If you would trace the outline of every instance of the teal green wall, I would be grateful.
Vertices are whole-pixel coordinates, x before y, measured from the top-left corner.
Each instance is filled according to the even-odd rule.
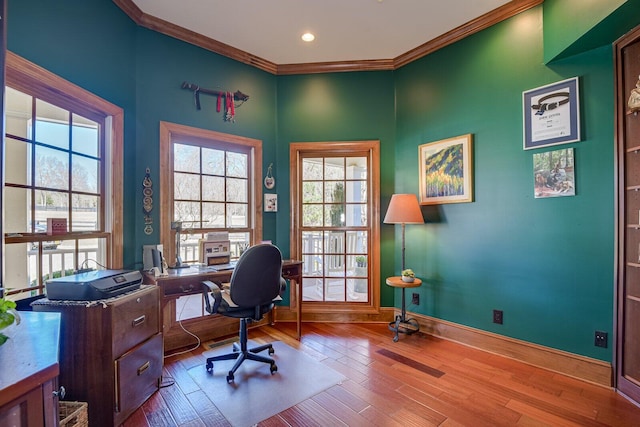
[[[394,120],[395,105],[392,72],[363,72],[353,73],[318,74],[299,76],[281,76],[278,80],[278,158],[280,164],[289,164],[289,143],[294,142],[311,142],[373,140],[380,140],[381,166],[381,204],[383,213],[393,192]],[[278,243],[288,249],[290,224],[289,208],[290,204],[288,171],[280,167],[276,181],[279,189]],[[381,259],[388,260],[393,258],[393,227],[381,227]],[[382,306],[393,306],[393,294],[388,286],[377,284],[380,288]],[[381,278],[394,274],[393,265],[387,262],[381,262]]]
[[[611,360],[611,349],[594,348],[593,337],[595,329],[613,333],[614,193],[613,88],[612,48],[608,46],[556,63],[551,67],[543,66],[542,7],[537,7],[404,67],[395,76],[397,95],[396,191],[418,192],[416,155],[419,144],[468,133],[474,136],[475,202],[443,205],[424,210],[428,223],[423,226],[407,226],[407,263],[426,283],[416,291],[422,295],[422,305],[411,310],[461,324],[568,351],[606,360]],[[582,142],[524,152],[522,145],[522,91],[576,76],[580,79]],[[576,167],[576,196],[534,200],[532,153],[574,146]],[[504,310],[504,325],[492,324],[492,309]]]
[[[158,242],[158,234],[144,236],[139,190],[146,166],[151,168],[153,181],[158,182],[158,122],[166,121],[260,139],[264,142],[264,168],[273,162],[280,211],[264,215],[264,238],[274,240],[289,256],[289,142],[368,140],[381,141],[381,219],[393,193],[418,191],[417,149],[420,144],[467,133],[474,135],[475,202],[422,207],[428,224],[407,226],[407,263],[425,282],[418,290],[422,304],[409,310],[469,326],[603,360],[612,360],[612,350],[593,347],[593,334],[596,329],[613,333],[614,219],[613,67],[611,39],[599,47],[544,65],[549,35],[543,32],[543,6],[539,6],[392,72],[356,72],[277,77],[221,56],[136,26],[111,0],[18,0],[8,2],[8,49],[125,109],[125,266],[139,268],[142,244]],[[580,78],[582,142],[550,148],[574,147],[576,163],[576,196],[534,200],[532,162],[533,150],[522,150],[522,91],[575,76]],[[196,111],[191,93],[179,88],[183,80],[209,88],[244,91],[252,98],[238,110],[236,124],[223,122],[212,97],[201,96],[202,110]],[[398,273],[400,262],[400,227],[381,224],[381,278]],[[399,293],[380,283],[382,306],[400,305]],[[504,310],[504,326],[492,324],[492,309]],[[557,22],[566,11],[544,11],[544,18]],[[580,15],[582,2],[573,2],[572,14]],[[559,2],[547,0],[544,7],[554,8]],[[571,39],[561,39],[558,45],[571,46]]]
[[[544,0],[544,53],[545,63],[587,51],[597,47],[608,45],[634,27],[640,14],[640,0],[599,0],[595,1],[575,0]]]

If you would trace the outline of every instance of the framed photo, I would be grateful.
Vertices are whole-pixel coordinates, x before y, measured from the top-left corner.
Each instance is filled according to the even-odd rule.
[[[277,194],[264,194],[264,211],[267,212],[277,212]]]
[[[578,76],[569,79],[523,92],[523,148],[527,150],[580,141],[580,114],[578,82]]]
[[[568,196],[575,196],[575,173],[574,152],[573,148],[567,148],[558,150],[536,153],[533,156],[534,184],[534,198],[542,198]]]
[[[472,133],[460,136],[425,144],[419,145],[419,200],[421,205],[469,202],[473,202]]]

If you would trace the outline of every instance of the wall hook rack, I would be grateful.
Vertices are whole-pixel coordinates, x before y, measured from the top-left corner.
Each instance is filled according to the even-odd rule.
[[[193,83],[183,82],[180,88],[190,90],[193,92],[195,105],[197,110],[201,110],[200,98],[200,94],[212,95],[217,97],[217,111],[220,113],[223,99],[225,104],[225,110],[224,121],[234,121],[235,113],[235,108],[240,106],[249,99],[249,96],[238,90],[235,92],[228,92],[203,88]],[[235,105],[237,101],[239,104]]]

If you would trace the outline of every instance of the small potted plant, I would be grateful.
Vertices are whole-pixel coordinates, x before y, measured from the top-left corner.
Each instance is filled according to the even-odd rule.
[[[401,278],[403,282],[410,283],[414,282],[415,278],[415,275],[412,269],[406,269],[402,271],[402,273]]]
[[[15,311],[16,306],[15,302],[7,300],[0,298],[0,331],[11,325],[15,322],[17,325],[20,321],[20,318],[16,310]],[[8,337],[0,332],[0,345],[4,344],[7,341]]]

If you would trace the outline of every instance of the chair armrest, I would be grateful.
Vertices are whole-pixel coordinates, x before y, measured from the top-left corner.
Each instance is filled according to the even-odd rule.
[[[280,290],[279,294],[280,296],[286,291],[287,287],[287,281],[283,278],[281,276],[280,281]]]
[[[205,301],[206,311],[211,314],[216,314],[222,298],[221,290],[218,285],[210,281],[202,281],[203,288],[203,292]],[[211,297],[213,297],[213,301],[211,301]]]

